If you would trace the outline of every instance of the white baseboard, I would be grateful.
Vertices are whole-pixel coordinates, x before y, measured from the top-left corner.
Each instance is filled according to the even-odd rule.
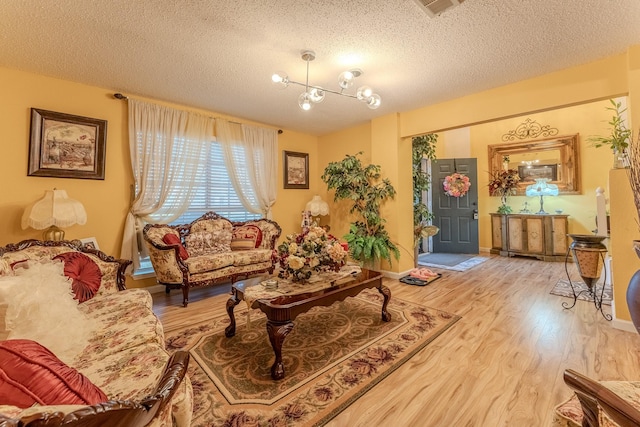
[[[625,331],[634,333],[638,333],[638,332],[632,322],[627,320],[617,319],[615,315],[616,311],[615,310],[615,300],[611,300],[611,310],[613,319],[611,323],[614,328]]]

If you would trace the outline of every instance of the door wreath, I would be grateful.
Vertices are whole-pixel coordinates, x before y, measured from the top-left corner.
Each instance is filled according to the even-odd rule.
[[[464,196],[468,191],[471,185],[470,181],[468,176],[461,174],[457,172],[453,174],[445,177],[443,184],[444,190],[447,196],[455,197],[459,198]]]

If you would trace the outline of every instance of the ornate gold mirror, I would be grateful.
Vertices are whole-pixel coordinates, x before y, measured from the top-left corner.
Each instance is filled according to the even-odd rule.
[[[555,136],[551,138],[490,145],[488,147],[489,169],[492,175],[505,168],[517,170],[521,180],[516,191],[516,195],[524,195],[526,187],[535,182],[535,178],[550,178],[550,183],[557,184],[560,194],[580,194],[579,153],[579,143],[578,134],[566,136]]]

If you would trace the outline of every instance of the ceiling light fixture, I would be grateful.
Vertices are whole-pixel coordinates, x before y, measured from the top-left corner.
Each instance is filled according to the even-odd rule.
[[[358,88],[355,94],[346,93],[343,91],[353,86],[355,79],[363,74],[362,70],[357,68],[348,70],[341,73],[338,78],[338,84],[342,90],[336,91],[309,84],[309,63],[315,59],[315,52],[308,50],[301,51],[301,58],[305,61],[307,66],[306,75],[306,82],[304,83],[291,80],[285,72],[277,72],[272,75],[272,82],[279,88],[283,89],[293,84],[305,87],[305,91],[298,97],[298,103],[301,109],[307,111],[311,109],[315,104],[323,101],[327,92],[356,99],[362,101],[371,109],[377,109],[381,103],[381,97],[377,94],[368,86],[362,86]]]

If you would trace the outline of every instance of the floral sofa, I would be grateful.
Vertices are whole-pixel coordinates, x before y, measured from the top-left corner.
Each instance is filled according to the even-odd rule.
[[[552,425],[556,427],[617,427],[640,426],[640,382],[632,381],[595,381],[568,368],[564,373],[564,381],[575,393],[566,401],[555,407]]]
[[[131,262],[115,259],[97,250],[83,247],[73,242],[27,240],[0,248],[0,426],[99,426],[189,426],[191,421],[193,392],[186,371],[189,359],[188,352],[177,353],[170,357],[165,348],[163,327],[152,311],[152,301],[148,290],[124,288],[124,270]]]
[[[238,279],[265,272],[273,273],[277,259],[275,252],[276,242],[281,233],[281,229],[277,223],[267,219],[261,219],[242,222],[234,222],[213,212],[209,212],[189,224],[181,225],[149,224],[144,227],[143,236],[158,283],[166,286],[167,293],[173,288],[181,288],[183,292],[183,306],[188,305],[189,288],[229,281],[233,282]]]

